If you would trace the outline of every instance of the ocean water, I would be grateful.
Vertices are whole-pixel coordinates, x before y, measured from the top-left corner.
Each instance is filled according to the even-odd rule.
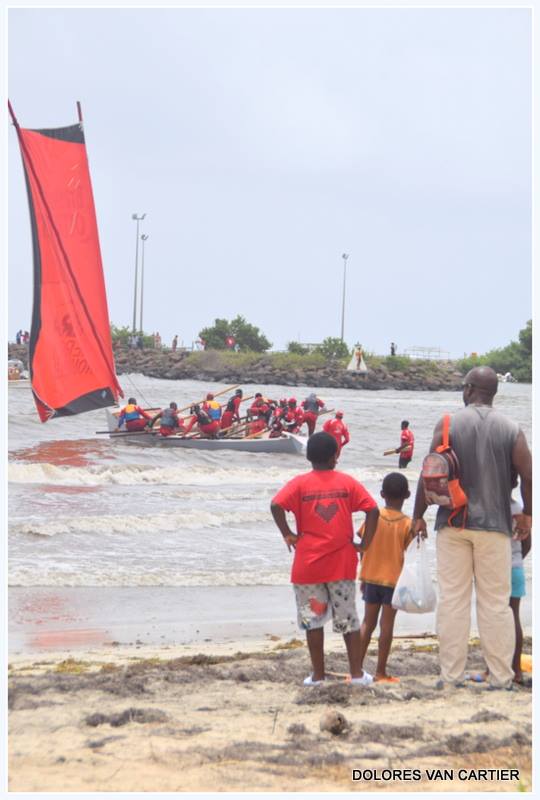
[[[288,584],[291,558],[268,512],[272,496],[288,479],[310,468],[304,456],[139,448],[95,434],[106,428],[104,411],[39,423],[29,388],[9,384],[9,586],[88,586],[274,586]],[[397,456],[383,457],[383,450],[399,444],[400,420],[407,418],[416,437],[415,457],[406,472],[412,493],[403,510],[411,514],[422,457],[427,451],[435,423],[442,414],[462,407],[461,394],[452,392],[362,391],[314,388],[329,408],[342,409],[352,437],[340,460],[340,468],[356,477],[378,499],[383,476],[397,467]],[[120,379],[126,395],[135,395],[141,404],[160,406],[175,400],[181,406],[202,398],[208,390],[219,391],[225,385],[187,381],[164,381],[131,374]],[[502,383],[495,405],[518,422],[531,442],[531,386]],[[294,396],[301,402],[312,387],[243,386],[246,395],[260,389],[271,397]],[[430,558],[434,559],[434,535],[428,539]],[[429,509],[426,519],[431,530],[435,514]],[[530,581],[530,559],[525,567]]]

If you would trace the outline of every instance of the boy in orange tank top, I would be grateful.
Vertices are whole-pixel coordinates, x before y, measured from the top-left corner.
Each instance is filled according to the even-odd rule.
[[[392,642],[394,623],[397,610],[392,607],[392,595],[403,566],[405,551],[414,537],[411,527],[411,519],[401,511],[404,502],[410,495],[407,479],[402,473],[390,473],[383,480],[381,495],[385,501],[385,508],[381,509],[375,534],[371,543],[362,556],[360,575],[362,597],[365,603],[364,619],[361,626],[361,652],[362,664],[373,633],[377,625],[382,606],[378,647],[378,660],[374,681],[379,682],[393,683],[399,682],[399,678],[393,677],[386,672],[386,666]],[[363,536],[363,527],[358,534]]]

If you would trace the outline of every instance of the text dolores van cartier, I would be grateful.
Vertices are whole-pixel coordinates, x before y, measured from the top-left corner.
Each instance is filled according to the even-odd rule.
[[[450,781],[454,780],[471,781],[519,781],[519,769],[473,769],[469,768],[453,769],[428,769],[412,768],[410,769],[352,769],[352,781],[379,782],[402,781],[419,781],[423,780],[434,781]]]

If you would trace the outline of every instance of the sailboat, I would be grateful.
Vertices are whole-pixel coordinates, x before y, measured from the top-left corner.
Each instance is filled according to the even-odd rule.
[[[8,107],[18,138],[26,181],[33,244],[34,288],[32,320],[29,347],[29,370],[31,387],[38,414],[42,422],[55,418],[103,408],[107,410],[107,425],[112,439],[116,439],[118,411],[109,411],[123,394],[115,372],[110,326],[97,223],[85,142],[81,106],[77,103],[79,122],[62,128],[28,129],[20,127],[9,100]],[[209,450],[229,449],[255,452],[300,453],[305,450],[305,437],[288,434],[270,439],[268,433],[256,437],[216,439],[165,437],[150,432],[146,435],[123,436],[122,442],[141,446],[180,447]]]

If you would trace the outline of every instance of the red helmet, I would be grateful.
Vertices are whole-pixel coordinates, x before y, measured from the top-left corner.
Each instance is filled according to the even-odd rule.
[[[288,400],[288,404],[291,405],[296,404],[296,398],[291,398]]]
[[[214,398],[214,394],[210,393],[208,393],[206,397],[207,400],[213,400]]]
[[[336,414],[336,418],[342,418],[343,416],[343,411],[337,411]]]

